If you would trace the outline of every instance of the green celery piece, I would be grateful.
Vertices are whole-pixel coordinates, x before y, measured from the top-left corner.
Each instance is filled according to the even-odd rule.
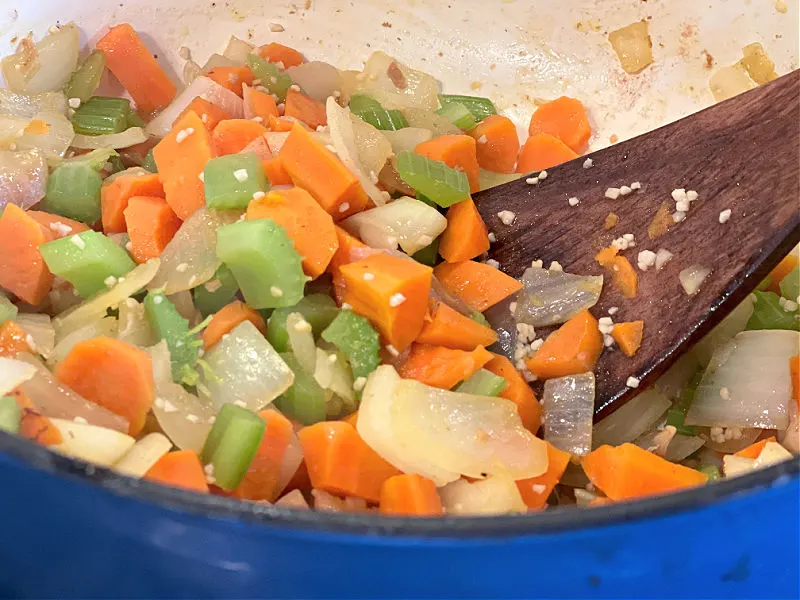
[[[440,239],[437,237],[430,245],[418,251],[412,255],[413,259],[420,263],[431,267],[435,266],[437,262]]]
[[[780,303],[781,297],[772,292],[754,291],[756,299],[753,313],[746,325],[746,330],[800,330],[800,320],[798,320],[798,310],[790,312],[784,310]]]
[[[686,385],[681,392],[680,396],[675,403],[673,408],[683,415],[685,417],[693,402],[698,387],[702,379],[704,373],[704,369],[699,369],[692,375]]]
[[[226,491],[230,491],[236,488],[244,478],[257,452],[265,433],[266,426],[265,421],[249,410],[232,404],[225,404],[220,410],[210,431],[200,455],[201,461],[204,465],[212,465],[214,482],[217,486]]]
[[[498,376],[491,372],[485,369],[479,369],[478,371],[458,385],[454,391],[469,394],[483,396],[499,396],[505,389],[508,383],[506,379]]]
[[[316,340],[338,315],[339,309],[331,297],[323,294],[311,294],[301,299],[297,304],[291,307],[277,308],[269,318],[266,338],[278,352],[289,352],[289,339],[287,329],[287,317],[294,312],[299,312],[311,326]]]
[[[291,77],[279,69],[276,65],[265,60],[252,53],[247,56],[247,65],[253,73],[256,79],[261,81],[260,85],[264,87],[271,93],[276,95],[281,102],[285,101],[286,95],[289,89],[293,84]]]
[[[126,117],[126,128],[137,127],[143,128],[147,125],[142,118],[131,108],[129,107]]]
[[[474,116],[464,104],[457,102],[447,102],[436,113],[445,117],[455,126],[464,131],[468,131],[474,128],[477,124]]]
[[[701,466],[698,470],[708,476],[708,481],[713,481],[721,479],[721,474],[719,469],[716,465],[710,464]]]
[[[266,177],[262,163],[254,153],[234,154],[212,159],[206,163],[204,171],[204,187],[206,204],[209,208],[221,210],[246,209],[250,202],[258,192],[265,193],[270,187]]]
[[[770,286],[771,286],[772,282],[772,277],[773,276],[769,275],[763,279],[756,289],[758,291],[767,291]]]
[[[459,95],[441,94],[439,98],[440,103],[443,108],[452,103],[458,103],[464,105],[473,116],[476,122],[480,122],[489,116],[497,114],[496,109],[491,100],[481,97]]]
[[[194,385],[197,374],[195,367],[200,357],[200,350],[203,341],[190,329],[188,320],[181,316],[173,302],[160,291],[149,291],[143,302],[147,319],[158,340],[165,340],[170,352],[172,376],[173,382]]]
[[[145,156],[144,160],[141,166],[148,171],[152,173],[158,173],[158,169],[157,167],[152,149],[150,149]]]
[[[322,333],[321,338],[335,346],[346,355],[352,368],[354,377],[366,377],[379,366],[380,362],[379,352],[380,348],[379,336],[367,319],[356,314],[349,310],[342,310],[331,323]]]
[[[293,353],[287,352],[279,354],[294,374],[294,381],[291,387],[281,396],[275,400],[276,407],[288,417],[299,422],[304,425],[311,425],[326,420],[326,394],[311,374],[303,370]]]
[[[469,182],[466,173],[448,167],[445,163],[433,160],[413,152],[403,152],[397,155],[397,170],[402,180],[416,190],[438,205],[445,208],[469,198],[470,194]]]
[[[217,233],[217,255],[233,273],[247,304],[256,309],[271,308],[294,305],[302,298],[305,284],[309,279],[303,272],[301,258],[284,228],[271,219],[259,219],[250,221],[242,221],[221,227]]]
[[[41,210],[59,215],[91,225],[97,222],[101,216],[101,198],[102,176],[88,163],[81,164],[65,164],[55,169],[48,179],[45,198],[40,203]]]
[[[81,297],[86,298],[106,288],[109,278],[118,278],[127,275],[136,265],[126,252],[103,234],[91,230],[43,244],[39,248],[48,269],[55,275],[61,277],[71,283]]]
[[[121,158],[117,155],[109,158],[108,163],[109,169],[108,174],[112,175],[120,172],[126,170],[126,168]]]
[[[102,148],[93,150],[85,154],[73,158],[67,159],[62,161],[59,167],[70,166],[88,166],[98,172],[103,171],[108,163],[113,159],[119,155],[115,150],[108,148]]]
[[[13,320],[16,316],[18,312],[17,308],[0,290],[0,325],[9,320]]]
[[[193,289],[193,293],[195,306],[204,317],[215,313],[233,300],[239,288],[231,271],[225,265],[221,265],[217,270],[213,278],[208,282]]]
[[[12,433],[18,433],[21,420],[22,412],[15,398],[11,396],[4,396],[0,398],[0,429]]]
[[[798,298],[800,295],[800,265],[796,265],[780,282],[781,295],[785,298],[792,301],[797,302]]]
[[[479,311],[470,308],[470,318],[474,321],[478,323],[487,327],[491,327],[491,325],[484,315]]]
[[[370,96],[361,94],[356,94],[350,99],[349,108],[352,113],[369,124],[380,130],[387,130],[394,131],[408,127],[408,123],[401,111],[397,110],[387,110],[375,99]]]
[[[65,86],[64,93],[68,99],[77,98],[83,103],[89,100],[97,89],[99,85],[105,69],[106,61],[106,56],[104,52],[100,50],[93,51],[73,73],[69,81]]]
[[[122,98],[114,98],[94,96],[77,108],[72,117],[73,126],[76,133],[86,135],[98,135],[119,133],[128,129],[128,121],[131,110],[129,100]]]
[[[675,427],[678,434],[689,436],[692,436],[696,435],[696,431],[693,426],[685,425],[685,415],[681,410],[674,408],[670,408],[667,412],[666,425],[670,425]]]

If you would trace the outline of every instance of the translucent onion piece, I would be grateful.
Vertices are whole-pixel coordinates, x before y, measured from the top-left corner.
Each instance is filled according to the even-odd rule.
[[[454,125],[445,117],[429,110],[410,108],[402,111],[403,114],[410,127],[425,129],[432,132],[433,137],[438,137],[444,135],[449,135],[453,134],[458,135],[463,133],[459,128]]]
[[[187,60],[184,65],[183,72],[183,78],[184,84],[188,86],[192,84],[197,78],[202,76],[206,73],[202,69],[197,63],[192,60]]]
[[[319,101],[323,102],[341,88],[341,77],[338,69],[326,62],[312,61],[295,66],[289,67],[286,72],[296,84],[300,86],[307,95]]]
[[[686,459],[700,449],[707,442],[699,436],[687,436],[678,434],[674,436],[667,449],[665,458],[672,462],[679,462]]]
[[[547,380],[544,386],[543,404],[545,439],[557,448],[575,455],[581,456],[590,453],[592,446],[592,422],[594,410],[595,388],[595,379],[593,373],[582,374]]]
[[[666,396],[671,399],[678,399],[689,382],[701,366],[693,351],[689,351],[679,358],[655,383],[653,388],[657,390]]]
[[[24,382],[28,381],[36,375],[36,368],[24,361],[4,357],[0,357],[0,397],[7,395]]]
[[[0,150],[0,210],[7,204],[14,204],[24,209],[31,208],[45,196],[48,170],[44,155],[38,151],[15,152]]]
[[[752,79],[746,67],[741,60],[733,65],[718,69],[711,77],[709,81],[709,86],[716,102],[722,101],[754,88],[757,87],[757,83]]]
[[[288,137],[289,132],[268,132],[265,136],[266,140],[271,152],[275,155],[279,153]]]
[[[785,330],[743,331],[730,342],[715,351],[710,364],[699,385],[693,402],[688,412],[686,421],[689,425],[748,427],[783,430],[789,425],[788,405],[792,397],[792,385],[789,369],[789,358],[797,353],[800,346],[800,332]]]
[[[169,452],[172,447],[172,443],[164,434],[154,432],[148,434],[136,442],[124,456],[114,463],[113,469],[123,475],[136,478],[141,478],[153,467],[158,460]]]
[[[755,442],[762,433],[762,430],[757,428],[745,428],[741,429],[741,437],[728,440],[721,443],[711,439],[708,429],[704,428],[698,430],[699,437],[706,440],[705,446],[709,449],[717,452],[726,453],[735,453],[745,448]]]
[[[128,298],[119,305],[119,317],[117,338],[127,343],[143,348],[151,346],[155,344],[156,340],[149,322],[146,316],[144,305],[132,298]]]
[[[380,102],[386,109],[395,109],[416,108],[431,111],[435,111],[439,106],[438,96],[439,88],[437,81],[432,77],[422,72],[410,68],[381,51],[377,51],[370,56],[365,65],[362,76],[355,78],[355,92],[362,92],[370,95]]]
[[[223,55],[218,54],[211,54],[202,68],[202,73],[207,73],[211,70],[218,67],[230,67],[241,66],[242,63],[239,63]]]
[[[523,176],[522,174],[514,173],[510,174],[496,173],[482,169],[479,172],[479,185],[481,190],[484,190],[516,180]]]
[[[110,466],[115,462],[121,459],[135,444],[135,438],[115,430],[97,426],[75,422],[71,420],[56,418],[51,418],[51,423],[61,432],[62,440],[58,445],[49,446],[49,448],[67,456],[76,458],[102,466]]]
[[[29,336],[28,345],[37,353],[46,359],[52,355],[55,345],[55,330],[48,315],[44,314],[30,314],[20,313],[14,320],[25,332]]]
[[[447,219],[434,208],[418,200],[408,197],[403,197],[378,207],[354,215],[340,223],[343,228],[359,238],[372,248],[396,249],[398,244],[409,256],[430,245],[447,227]]]
[[[9,146],[22,136],[26,127],[29,125],[32,119],[7,115],[0,115],[0,145],[5,146]]]
[[[116,149],[127,148],[131,146],[145,142],[148,138],[143,129],[139,127],[132,127],[120,133],[92,136],[76,134],[71,145],[76,148],[81,149],[90,149],[111,148]]]
[[[7,87],[14,92],[32,94],[61,90],[69,79],[77,66],[80,44],[78,28],[73,23],[69,23],[50,33],[34,46],[29,37],[22,40],[16,53],[5,58],[0,63]]]
[[[168,296],[168,299],[175,305],[176,309],[180,315],[189,321],[190,327],[194,327],[203,319],[196,309],[194,305],[193,297],[190,291],[186,290]]]
[[[47,361],[48,366],[54,367],[61,362],[77,343],[83,341],[99,337],[114,337],[117,332],[117,320],[112,317],[107,317],[74,330],[59,339]]]
[[[261,410],[291,386],[294,380],[293,373],[264,337],[252,323],[245,321],[239,325],[229,334],[225,336],[203,357],[210,369],[212,377],[202,377],[202,383],[198,388],[203,396],[207,396],[218,409],[225,403],[233,403],[247,408],[255,412]]]
[[[40,150],[47,159],[54,159],[63,157],[69,147],[74,144],[75,135],[72,124],[61,112],[47,111],[36,114],[32,119],[42,121],[47,124],[48,129],[46,133],[40,134],[26,133],[15,140],[18,150]]]
[[[471,482],[461,479],[448,484],[439,490],[443,506],[449,515],[498,515],[527,512],[527,508],[513,479],[503,475],[496,475],[482,480]]]
[[[309,510],[310,508],[302,492],[297,489],[296,488],[275,502],[273,506],[297,510]]]
[[[223,52],[223,56],[228,59],[239,65],[243,65],[246,63],[247,57],[252,51],[254,47],[253,45],[235,36],[231,36],[226,48]]]
[[[67,106],[67,100],[62,92],[47,92],[39,94],[30,95],[26,94],[18,94],[8,89],[2,88],[0,91],[0,114],[5,114],[29,119],[33,119],[36,114],[43,112],[55,112],[65,115]]]
[[[351,114],[350,117],[353,128],[359,162],[363,170],[373,179],[379,174],[392,154],[392,147],[381,131],[370,124]]]
[[[514,318],[519,322],[541,327],[563,323],[582,311],[595,305],[599,299],[603,284],[603,276],[582,276],[559,271],[551,271],[541,268],[528,268],[523,275],[523,289],[517,299],[517,306]]]
[[[649,25],[645,19],[608,33],[609,41],[617,54],[622,67],[626,72],[631,74],[638,73],[653,62],[652,43],[649,33]]]
[[[390,143],[393,154],[398,154],[404,152],[413,152],[417,145],[433,138],[431,130],[425,128],[415,127],[408,127],[395,131],[386,131],[382,132],[384,136]]]
[[[708,365],[715,349],[733,339],[736,335],[744,330],[754,310],[754,296],[751,294],[742,302],[699,342],[692,348],[691,352],[703,366]]]
[[[290,313],[287,318],[286,325],[289,341],[289,346],[301,367],[309,374],[314,374],[316,369],[317,352],[312,331],[301,313]]]
[[[786,430],[778,431],[778,441],[786,448],[796,454],[800,454],[800,417],[797,403],[790,403],[790,413],[789,424]]]
[[[303,460],[303,452],[298,438],[295,432],[292,432],[289,442],[283,455],[274,492],[276,497],[282,493],[297,471]]]
[[[709,268],[698,265],[691,265],[679,273],[679,280],[686,294],[692,296],[698,292],[703,282],[711,273],[711,269]]]
[[[594,426],[592,442],[595,448],[605,444],[615,446],[634,440],[655,426],[662,418],[671,405],[670,399],[656,390],[650,389],[642,392],[630,400]]]

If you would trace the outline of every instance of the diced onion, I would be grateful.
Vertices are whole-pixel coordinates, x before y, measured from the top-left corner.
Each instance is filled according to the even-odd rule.
[[[750,295],[735,308],[699,342],[691,349],[691,353],[695,356],[701,365],[706,366],[710,361],[714,350],[733,339],[736,335],[744,330],[754,310],[754,295]]]
[[[238,63],[235,61],[226,57],[226,56],[215,53],[215,54],[210,55],[208,59],[201,69],[203,73],[207,73],[213,69],[219,67],[230,67],[241,66],[242,63]]]
[[[152,329],[146,315],[144,305],[132,298],[128,298],[119,305],[119,311],[118,330],[117,337],[122,341],[139,347],[144,348],[154,345],[156,342]]]
[[[190,85],[198,78],[204,75],[205,73],[202,69],[202,67],[192,60],[187,60],[184,65],[183,72],[183,81],[186,86]]]
[[[75,145],[75,133],[71,122],[61,112],[48,111],[35,114],[33,119],[43,121],[47,126],[47,131],[41,134],[31,133],[26,133],[16,139],[15,142],[19,150],[40,150],[47,159],[55,159],[63,157],[69,147]]]
[[[136,442],[132,448],[120,459],[114,463],[113,469],[123,475],[136,478],[141,478],[153,467],[158,460],[169,452],[172,447],[171,441],[161,433],[154,432],[148,434]]]
[[[595,448],[604,445],[616,446],[635,439],[653,427],[664,415],[671,405],[670,399],[656,390],[650,389],[642,392],[630,400],[594,426],[592,443]]]
[[[274,506],[279,507],[297,510],[309,510],[310,508],[302,492],[297,489],[295,489],[290,492],[275,502]]]
[[[48,168],[43,154],[38,151],[15,152],[0,150],[0,210],[7,204],[13,204],[25,209],[31,208],[45,196],[48,173]]]
[[[350,118],[354,133],[359,163],[365,173],[369,174],[374,179],[373,175],[380,173],[387,161],[392,155],[392,147],[381,131],[370,124],[351,114]]]
[[[611,32],[608,36],[611,44],[618,56],[621,66],[626,72],[631,74],[638,73],[653,62],[652,43],[649,33],[649,28],[647,20],[642,20]]]
[[[316,369],[317,355],[317,349],[315,345],[313,334],[310,327],[301,313],[295,312],[288,315],[286,325],[290,348],[301,367],[309,374],[314,374]]]
[[[542,268],[528,268],[523,275],[523,291],[518,295],[515,315],[516,321],[539,327],[554,325],[565,322],[582,311],[592,307],[598,302],[603,285],[603,276],[582,276],[559,271],[549,271]]]
[[[691,265],[679,273],[679,280],[686,294],[692,296],[698,292],[703,282],[711,274],[711,269],[709,268],[698,265]]]
[[[235,36],[232,35],[222,55],[227,59],[232,61],[238,65],[243,65],[246,63],[247,57],[252,51],[254,47],[253,45]]]
[[[789,450],[800,455],[800,419],[798,405],[797,403],[790,403],[790,407],[789,424],[786,430],[778,431],[778,441]]]
[[[115,430],[65,419],[51,418],[51,422],[60,431],[62,438],[62,442],[49,448],[67,456],[76,458],[102,466],[110,466],[124,456],[135,444],[135,438]]]
[[[377,100],[387,109],[396,109],[415,108],[433,111],[439,108],[438,94],[439,88],[437,81],[429,75],[411,68],[381,51],[377,51],[370,56],[361,75],[357,75],[348,81],[351,87],[343,91],[348,98],[356,93],[368,94]]]
[[[65,116],[67,107],[67,100],[63,93],[59,91],[31,95],[25,94],[19,94],[5,88],[0,88],[0,114],[4,114],[28,119],[32,119],[38,114],[44,112],[55,112]]]
[[[4,357],[0,357],[0,398],[11,392],[20,385],[34,377],[36,373],[36,368],[26,362]]]
[[[289,135],[289,132],[269,132],[264,135],[271,152],[274,154],[272,155],[277,155],[280,151]]]
[[[697,372],[701,366],[693,352],[690,351],[683,354],[655,383],[652,387],[671,399],[678,399],[691,379]]]
[[[709,81],[709,86],[716,102],[722,101],[754,88],[758,85],[751,77],[744,63],[741,60],[733,65],[718,69],[711,77]]]
[[[479,184],[481,191],[516,180],[522,177],[522,174],[514,173],[508,174],[491,172],[484,169],[480,169],[479,174]]]
[[[425,128],[415,127],[408,127],[395,131],[386,131],[382,132],[384,136],[390,143],[393,154],[399,154],[403,152],[413,152],[417,145],[430,140],[433,136],[431,130]]]
[[[581,456],[590,453],[592,446],[592,428],[595,394],[595,380],[593,372],[552,379],[545,381],[543,403],[545,439],[559,449],[574,455]]]
[[[125,148],[146,142],[148,138],[143,129],[139,127],[132,127],[120,133],[92,136],[76,134],[71,145],[76,148],[83,149],[90,149],[111,148],[116,149]]]
[[[63,360],[76,344],[80,342],[98,337],[114,337],[117,332],[117,319],[111,317],[107,317],[74,330],[59,339],[47,361],[48,366],[54,367]],[[120,307],[120,312],[125,304],[124,302]]]
[[[503,475],[496,475],[482,480],[471,482],[461,479],[448,484],[439,490],[443,506],[448,514],[455,515],[502,515],[512,513],[526,513],[527,508],[513,479]]]
[[[34,45],[29,37],[21,41],[16,53],[6,57],[1,62],[3,75],[8,88],[15,92],[31,94],[61,90],[68,81],[77,66],[80,44],[80,33],[74,23],[68,23],[45,36],[41,41]]]
[[[28,342],[34,351],[46,359],[50,357],[54,350],[56,337],[54,328],[51,322],[51,318],[45,314],[30,314],[20,313],[14,320],[25,332],[31,338]]]
[[[674,437],[667,448],[665,458],[672,462],[680,462],[686,459],[702,447],[707,442],[699,436],[688,436],[677,434]]]
[[[323,102],[341,88],[341,77],[338,69],[326,62],[314,61],[309,61],[296,66],[289,67],[286,72],[297,85],[310,97]]]
[[[444,135],[456,135],[463,134],[462,131],[443,116],[429,110],[413,108],[409,108],[402,111],[402,112],[408,123],[409,127],[428,130],[432,133],[433,137],[438,137]]]
[[[283,455],[274,492],[276,497],[280,495],[294,476],[303,460],[303,452],[298,438],[294,430],[291,434],[289,442]]]

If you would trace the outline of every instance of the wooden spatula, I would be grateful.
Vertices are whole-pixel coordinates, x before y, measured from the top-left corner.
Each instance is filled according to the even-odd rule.
[[[596,417],[607,415],[638,392],[627,384],[631,375],[640,381],[639,390],[653,382],[681,353],[698,340],[751,292],[800,239],[800,71],[795,71],[768,84],[646,134],[591,154],[590,168],[586,168],[586,156],[548,170],[546,178],[533,185],[524,178],[477,194],[474,199],[490,230],[497,236],[489,252],[503,271],[518,279],[535,259],[543,259],[545,268],[554,260],[573,274],[606,274],[603,295],[592,311],[598,317],[607,315],[610,307],[618,307],[614,322],[645,320],[642,348],[630,359],[617,349],[603,351],[597,367]],[[609,274],[594,261],[597,252],[625,234],[633,234],[636,246],[621,252],[631,262],[639,277],[638,296],[627,300],[612,283]],[[665,200],[674,214],[677,210],[671,191],[681,188],[698,192],[684,220],[653,241],[648,236],[648,226]],[[712,269],[696,294],[688,297],[679,280],[679,273],[692,264]],[[663,248],[674,256],[659,272],[653,266],[643,272],[637,266],[638,252]],[[630,184],[640,182],[642,188],[613,200],[606,197],[607,188],[637,187]],[[514,223],[505,226],[498,215],[502,210],[515,213]],[[603,226],[610,212],[619,216],[619,222],[609,231]],[[570,198],[578,198],[579,204],[571,206]]]

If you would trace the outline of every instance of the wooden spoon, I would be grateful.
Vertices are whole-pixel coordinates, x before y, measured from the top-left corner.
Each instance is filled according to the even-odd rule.
[[[638,392],[625,384],[632,375],[643,389],[652,383],[681,353],[697,341],[743,300],[800,239],[800,70],[772,82],[646,134],[590,154],[594,166],[585,169],[586,156],[547,170],[547,178],[528,185],[525,178],[475,194],[475,201],[490,230],[497,236],[489,252],[503,271],[518,279],[533,260],[558,261],[567,272],[582,274],[609,274],[593,260],[597,252],[624,234],[634,234],[636,246],[620,253],[630,261],[639,276],[638,296],[626,300],[607,276],[600,302],[591,310],[598,318],[617,306],[614,322],[641,320],[645,321],[643,345],[631,359],[617,349],[603,351],[595,372],[597,377],[595,418],[607,415]],[[699,196],[683,220],[653,241],[648,236],[648,227],[662,203],[667,201],[673,214],[676,206],[670,194],[675,188],[695,189]],[[688,297],[679,280],[679,273],[692,264],[713,269],[696,294]],[[659,271],[637,269],[638,252],[664,248],[675,256]],[[639,181],[642,188],[615,200],[604,197],[607,188],[618,188]],[[504,225],[497,214],[507,209],[517,215],[511,226]],[[619,215],[619,222],[610,231],[603,228],[608,213]],[[514,330],[508,310],[504,310],[502,329]],[[721,212],[730,210],[730,219],[722,224]],[[574,196],[581,202],[575,207],[567,202]],[[551,330],[536,331],[540,337]]]

